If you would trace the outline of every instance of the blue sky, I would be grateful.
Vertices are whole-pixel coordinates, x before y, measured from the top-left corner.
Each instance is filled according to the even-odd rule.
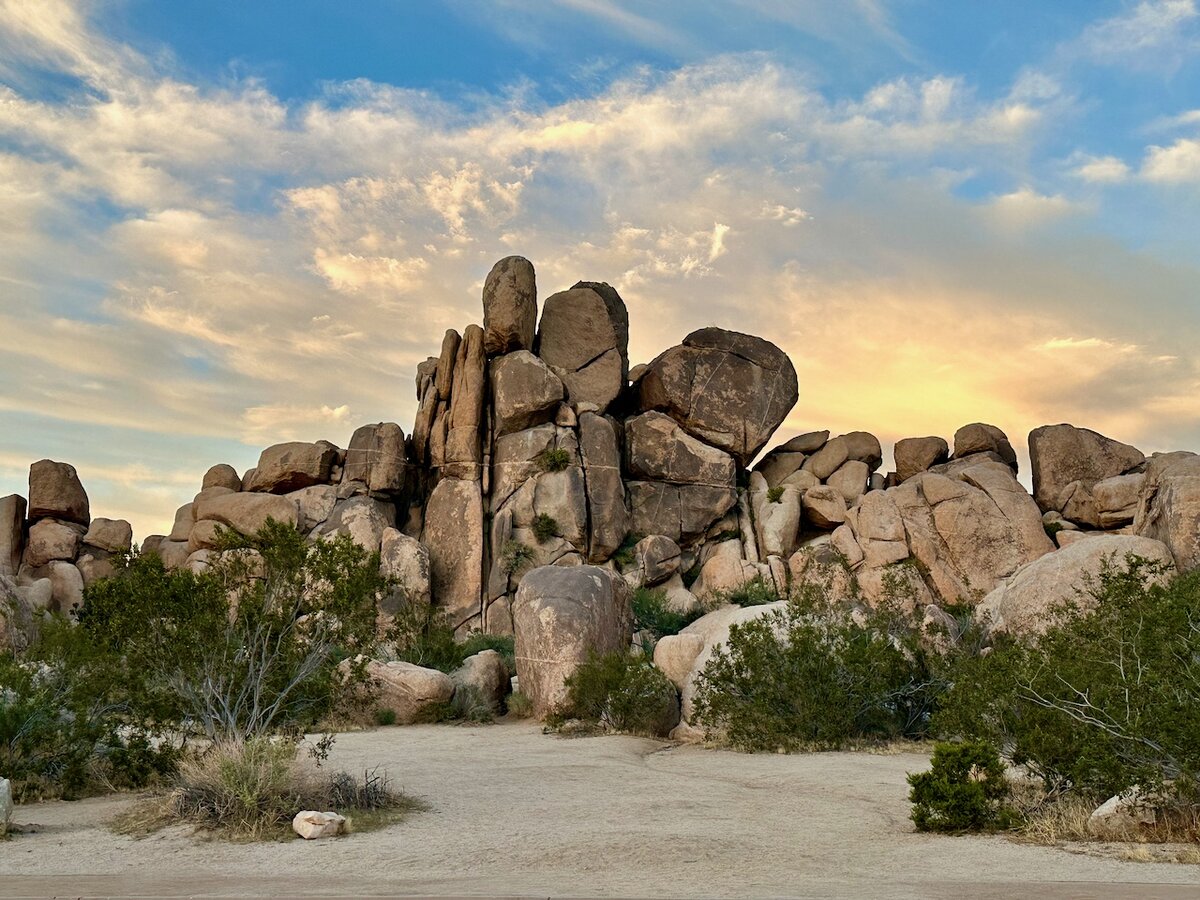
[[[1035,425],[1070,420],[1156,451],[1200,446],[1200,251],[1200,13],[1194,0],[970,3],[911,0],[570,0],[283,2],[0,0],[0,492],[23,491],[29,463],[46,455],[75,462],[100,514],[130,517],[139,536],[164,529],[213,462],[252,466],[260,447],[278,440],[326,438],[344,444],[356,424],[387,419],[411,427],[414,365],[437,348],[443,330],[479,320],[480,282],[495,258],[517,252],[534,260],[543,297],[584,277],[615,283],[631,307],[633,357],[645,361],[695,327],[716,324],[762,334],[789,351],[801,376],[801,399],[780,437],[813,427],[874,430],[886,442],[984,420],[1003,426],[1019,445]]]

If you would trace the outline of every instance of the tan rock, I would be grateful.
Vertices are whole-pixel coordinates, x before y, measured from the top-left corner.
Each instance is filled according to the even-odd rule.
[[[89,547],[112,553],[128,553],[132,546],[132,528],[129,522],[122,520],[113,520],[105,518],[95,518],[91,523],[83,539],[83,543]]]
[[[855,504],[866,492],[870,471],[868,463],[860,460],[849,459],[827,478],[827,484],[840,492],[848,506]]]
[[[439,482],[430,496],[426,509],[423,543],[429,549],[432,593],[435,606],[444,610],[453,625],[459,629],[467,627],[482,614],[483,544],[483,515],[481,490],[478,482],[455,479],[445,479]]]
[[[1145,463],[1145,456],[1135,448],[1106,437],[1096,432],[1066,424],[1037,427],[1029,434],[1029,448],[1031,461],[1034,498],[1043,510],[1053,509],[1063,497],[1065,489],[1073,482],[1081,482],[1089,491],[1099,481],[1127,473]]]
[[[579,287],[551,295],[545,301],[536,341],[536,352],[563,382],[569,403],[589,402],[597,405],[597,411],[603,412],[625,386],[628,371],[627,344],[628,319],[623,303],[613,290],[608,297],[592,287]],[[622,344],[622,326],[625,337]]]
[[[1091,488],[1097,509],[1100,527],[1107,529],[1120,527],[1132,523],[1136,515],[1139,497],[1145,478],[1144,474],[1139,473],[1112,477],[1098,482]]]
[[[227,464],[217,464],[208,469],[202,480],[202,489],[214,487],[222,487],[236,492],[241,490],[242,480],[233,467]]]
[[[579,439],[586,491],[589,528],[587,554],[589,562],[597,563],[608,559],[620,547],[629,531],[630,521],[621,469],[621,457],[616,429],[611,420],[590,412],[579,414]]]
[[[626,421],[626,468],[634,477],[676,483],[699,484],[729,487],[734,485],[736,470],[735,462],[731,456],[690,436],[669,416],[656,412],[648,412]]]
[[[510,256],[498,261],[488,274],[483,287],[484,347],[488,356],[533,349],[537,314],[537,292],[534,266],[526,259],[519,256]]]
[[[809,472],[818,479],[824,481],[846,462],[849,457],[850,446],[844,437],[838,437],[829,441],[819,450],[808,458],[803,465],[803,470]]]
[[[902,439],[896,443],[894,451],[897,479],[902,482],[934,466],[947,461],[949,454],[949,447],[944,438],[933,436]]]
[[[395,614],[401,602],[427,606],[432,602],[430,553],[427,548],[418,540],[402,533],[394,528],[388,528],[383,531],[381,542],[381,571],[383,575],[396,581],[396,589],[382,604],[384,613]]]
[[[361,426],[354,431],[347,449],[341,482],[354,482],[363,484],[369,492],[390,497],[402,494],[406,487],[408,475],[408,463],[405,434],[397,423],[383,422]]]
[[[491,360],[490,368],[491,390],[495,421],[494,434],[498,437],[553,421],[564,397],[563,382],[542,360],[525,350],[519,350]]]
[[[263,493],[284,494],[312,485],[330,482],[332,468],[338,458],[338,448],[326,440],[313,443],[299,442],[287,442],[274,445],[263,450],[256,467],[247,474],[248,481],[243,490]]]
[[[1157,455],[1148,461],[1145,479],[1141,489],[1133,529],[1137,534],[1162,541],[1169,548],[1180,571],[1190,571],[1200,565],[1200,457],[1193,453],[1177,452]]]
[[[32,464],[29,475],[28,518],[31,522],[44,518],[53,518],[86,526],[90,523],[90,510],[88,497],[73,466],[44,459]]]
[[[1016,455],[1005,433],[996,426],[982,423],[973,423],[959,428],[954,437],[954,458],[959,459],[981,453],[995,453],[1001,461],[1015,470],[1017,463]]]
[[[830,531],[845,522],[847,509],[843,494],[835,486],[821,485],[808,490],[803,494],[802,505],[805,519],[816,528]]]
[[[503,657],[497,651],[489,649],[468,657],[458,669],[451,673],[451,679],[454,683],[456,691],[475,690],[481,699],[489,705],[494,712],[499,712],[510,685],[510,675]]]
[[[194,516],[197,521],[208,519],[222,523],[243,534],[253,534],[262,528],[269,519],[294,527],[298,526],[298,507],[294,501],[282,496],[260,493],[222,493],[210,496],[203,496],[194,502]]]
[[[19,495],[13,494],[0,498],[0,576],[15,575],[19,569],[25,539],[24,534],[25,517],[27,505],[25,499]]]
[[[335,837],[346,832],[347,828],[347,820],[337,813],[306,810],[297,813],[292,822],[293,831],[302,838],[306,840],[312,840],[330,837]]]
[[[398,724],[410,724],[420,719],[423,713],[432,705],[449,702],[454,692],[454,683],[448,675],[435,669],[426,668],[405,662],[369,660],[366,664],[367,681],[373,691],[375,705],[379,708],[395,711]],[[346,668],[348,663],[343,663],[341,667]]]
[[[379,552],[385,531],[396,525],[395,508],[392,504],[367,496],[356,496],[338,502],[327,520],[312,532],[311,538],[333,538],[340,534],[347,534],[357,544],[369,553]]]
[[[82,541],[82,529],[77,524],[51,519],[40,519],[30,526],[23,560],[24,564],[34,568],[40,568],[55,560],[73,561],[77,555]]]

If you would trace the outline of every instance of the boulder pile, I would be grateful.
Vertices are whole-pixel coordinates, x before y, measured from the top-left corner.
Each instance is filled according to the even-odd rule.
[[[347,533],[402,582],[401,594],[386,601],[432,603],[462,636],[474,631],[517,635],[520,679],[541,710],[554,702],[564,676],[588,650],[628,644],[630,589],[661,586],[671,607],[682,611],[755,581],[783,595],[813,579],[856,603],[898,597],[920,615],[937,619],[944,604],[981,606],[1000,628],[1035,631],[1046,606],[1030,595],[1029,584],[1054,583],[1056,596],[1106,554],[1132,549],[1185,570],[1200,564],[1200,455],[1179,452],[1152,456],[1098,433],[1064,424],[1039,427],[1029,435],[1033,494],[1017,480],[1017,453],[1001,428],[971,422],[952,435],[903,438],[894,447],[895,471],[884,474],[882,443],[869,432],[807,431],[762,453],[798,401],[798,375],[784,351],[762,338],[713,327],[697,330],[647,364],[630,366],[628,311],[618,291],[604,282],[581,282],[539,301],[534,266],[514,255],[495,264],[482,287],[482,324],[446,332],[439,351],[416,367],[417,414],[410,434],[388,421],[358,427],[344,449],[326,441],[280,443],[263,450],[255,467],[240,475],[228,464],[213,465],[166,533],[145,538],[140,552],[158,554],[169,568],[208,566],[222,526],[250,533],[270,518],[299,527],[314,539]],[[87,495],[71,465],[42,459],[30,469],[28,497],[0,497],[0,585],[35,611],[75,609],[87,583],[112,572],[111,558],[132,546],[129,523],[91,517]],[[707,631],[700,627],[665,644],[664,662],[682,683],[705,652]],[[374,673],[383,684],[413,680],[394,663]],[[420,689],[440,698],[454,687],[439,680]]]

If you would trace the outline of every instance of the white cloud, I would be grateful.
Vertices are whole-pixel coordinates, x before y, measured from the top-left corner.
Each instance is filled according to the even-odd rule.
[[[1189,183],[1200,183],[1200,139],[1179,139],[1167,147],[1153,146],[1149,147],[1141,168],[1141,175],[1148,180],[1168,184]]]
[[[1086,157],[1079,158],[1077,166],[1073,169],[1073,174],[1087,182],[1106,184],[1113,184],[1122,182],[1129,178],[1131,171],[1129,166],[1122,160],[1114,156],[1092,157]]]
[[[1168,69],[1178,67],[1198,46],[1197,24],[1200,17],[1195,0],[1143,0],[1126,11],[1093,24],[1086,29],[1075,44],[1079,52],[1098,64],[1131,65],[1139,68]]]

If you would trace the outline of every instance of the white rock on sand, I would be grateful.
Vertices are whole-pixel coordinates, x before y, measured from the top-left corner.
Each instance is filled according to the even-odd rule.
[[[338,836],[346,830],[346,818],[334,812],[310,811],[298,812],[292,821],[292,826],[297,835],[307,840]]]

